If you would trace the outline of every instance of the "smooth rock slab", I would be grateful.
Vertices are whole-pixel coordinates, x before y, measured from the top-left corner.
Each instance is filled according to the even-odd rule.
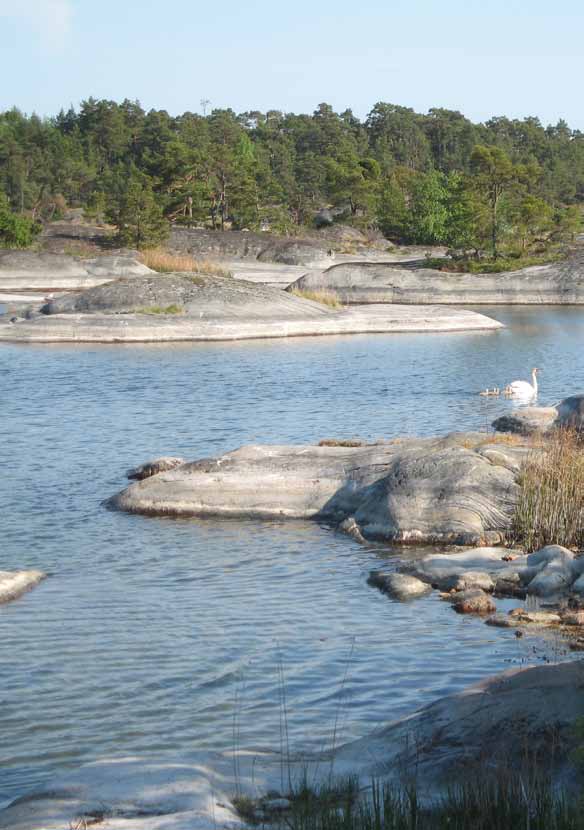
[[[130,254],[106,255],[89,259],[82,259],[68,255],[20,250],[0,250],[0,292],[20,290],[42,289],[46,291],[66,290],[88,288],[125,277],[138,277],[154,273]]]
[[[292,284],[291,288],[332,291],[345,303],[393,303],[416,304],[429,302],[443,304],[584,304],[584,251],[580,250],[565,261],[530,267],[518,271],[495,274],[468,274],[447,272],[422,267],[415,262],[397,264],[387,263],[357,262],[335,265],[320,273],[307,274]]]
[[[441,543],[479,545],[487,539],[500,541],[509,527],[517,490],[514,473],[504,466],[491,463],[482,453],[484,436],[463,434],[439,439],[410,439],[361,447],[297,446],[255,446],[245,447],[217,458],[193,462],[133,484],[110,500],[110,506],[126,511],[155,515],[316,518],[338,524],[351,517],[364,538],[410,543]],[[520,453],[520,448],[504,448],[510,455]]]
[[[43,572],[35,570],[25,570],[21,571],[0,571],[0,604],[16,599],[40,583],[47,575]]]
[[[386,305],[335,310],[303,298],[291,296],[279,290],[261,286],[262,290],[276,292],[267,302],[260,297],[257,302],[227,305],[219,299],[204,303],[197,311],[197,303],[189,303],[184,313],[152,314],[127,309],[119,313],[78,313],[67,311],[49,316],[42,315],[32,320],[19,319],[15,323],[0,321],[0,340],[11,342],[99,342],[105,343],[134,342],[226,341],[252,339],[359,334],[464,332],[469,331],[497,331],[503,325],[483,315],[462,309],[445,309],[435,306],[423,306],[412,308]],[[56,310],[62,307],[60,298],[50,308]],[[233,281],[234,286],[243,285],[243,280]],[[159,303],[147,302],[145,307]],[[168,301],[163,308],[173,304]]]

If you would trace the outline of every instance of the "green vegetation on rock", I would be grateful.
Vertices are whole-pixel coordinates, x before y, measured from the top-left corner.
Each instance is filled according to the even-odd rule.
[[[140,314],[157,315],[175,315],[184,313],[185,309],[181,306],[176,304],[172,304],[165,307],[157,306],[153,306],[136,309],[136,313]]]
[[[40,230],[40,226],[29,218],[23,215],[18,214],[12,210],[7,196],[0,190],[0,247],[13,248],[24,248],[29,247]]]

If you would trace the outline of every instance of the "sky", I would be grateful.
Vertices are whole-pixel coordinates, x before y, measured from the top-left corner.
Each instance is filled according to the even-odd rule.
[[[499,115],[520,118],[537,115],[545,125],[563,118],[573,127],[584,130],[584,112],[579,87],[584,74],[584,4],[579,0],[391,0],[296,0],[282,3],[277,0],[167,0],[0,0],[0,111],[15,106],[25,112],[51,116],[89,97],[139,100],[145,109],[164,109],[174,115],[185,111],[202,112],[201,101],[210,101],[209,109],[230,107],[236,111],[277,109],[289,112],[311,112],[323,101],[340,111],[349,108],[363,119],[378,100],[411,107],[421,113],[435,106],[458,110],[475,122]]]

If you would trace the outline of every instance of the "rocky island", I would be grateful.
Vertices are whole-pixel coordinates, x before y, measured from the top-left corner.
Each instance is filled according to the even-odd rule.
[[[39,312],[27,311],[22,318],[12,317],[0,323],[0,340],[19,342],[131,342],[198,341],[362,333],[416,332],[493,331],[502,328],[501,324],[483,315],[460,309],[446,311],[436,306],[420,306],[414,309],[391,305],[348,309],[333,307],[271,288],[232,278],[187,273],[127,277],[92,288],[84,292],[64,295],[44,304]]]
[[[531,305],[551,304],[580,305],[584,303],[584,252],[581,246],[564,260],[501,273],[460,273],[427,267],[421,259],[398,263],[362,261],[336,264],[324,270],[307,273],[291,285],[289,289],[333,292],[342,303],[384,303],[417,304],[422,303],[476,305],[480,304]]]

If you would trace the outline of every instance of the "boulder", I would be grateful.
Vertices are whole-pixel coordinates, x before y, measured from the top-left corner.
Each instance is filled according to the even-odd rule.
[[[375,571],[369,575],[368,582],[393,598],[400,600],[405,600],[417,598],[431,592],[431,586],[415,577],[400,573],[395,572]]]
[[[457,589],[479,588],[483,590],[490,590],[497,585],[500,578],[510,579],[515,585],[519,580],[518,570],[523,567],[527,557],[520,555],[516,557],[513,568],[509,568],[503,557],[508,551],[498,547],[479,547],[446,554],[432,554],[414,562],[402,565],[400,570],[409,573],[443,591]]]
[[[573,564],[574,555],[571,551],[559,545],[549,545],[529,555],[527,559],[526,581],[528,594],[544,597],[549,597],[566,593],[574,581]]]
[[[456,435],[441,439],[411,439],[359,447],[271,446],[248,446],[217,458],[193,462],[133,484],[110,501],[110,506],[127,511],[155,515],[224,515],[235,516],[309,518],[328,521],[336,525],[352,517],[364,538],[405,543],[446,543],[462,545],[481,545],[487,540],[500,542],[509,528],[517,491],[514,474],[504,466],[493,464],[481,454],[483,436]],[[505,448],[511,454],[519,452],[520,448]]]
[[[0,571],[0,604],[16,599],[40,583],[48,575],[43,572],[36,570],[24,570],[20,571]]]
[[[540,434],[548,432],[554,424],[558,414],[558,410],[554,407],[527,407],[504,414],[492,422],[492,426],[496,432],[517,434],[524,436],[528,436]]]
[[[485,571],[464,571],[458,574],[453,574],[450,578],[445,578],[440,586],[442,590],[460,592],[475,589],[487,592],[492,592],[495,584],[491,575]]]
[[[491,614],[496,611],[496,605],[492,598],[485,592],[479,589],[471,589],[451,594],[449,598],[455,611],[462,614]]]
[[[161,457],[145,463],[127,471],[126,475],[128,479],[141,480],[148,478],[154,475],[174,469],[185,463],[185,459],[178,457]]]
[[[564,400],[557,406],[558,414],[556,426],[572,428],[584,434],[584,394],[569,397]]]

